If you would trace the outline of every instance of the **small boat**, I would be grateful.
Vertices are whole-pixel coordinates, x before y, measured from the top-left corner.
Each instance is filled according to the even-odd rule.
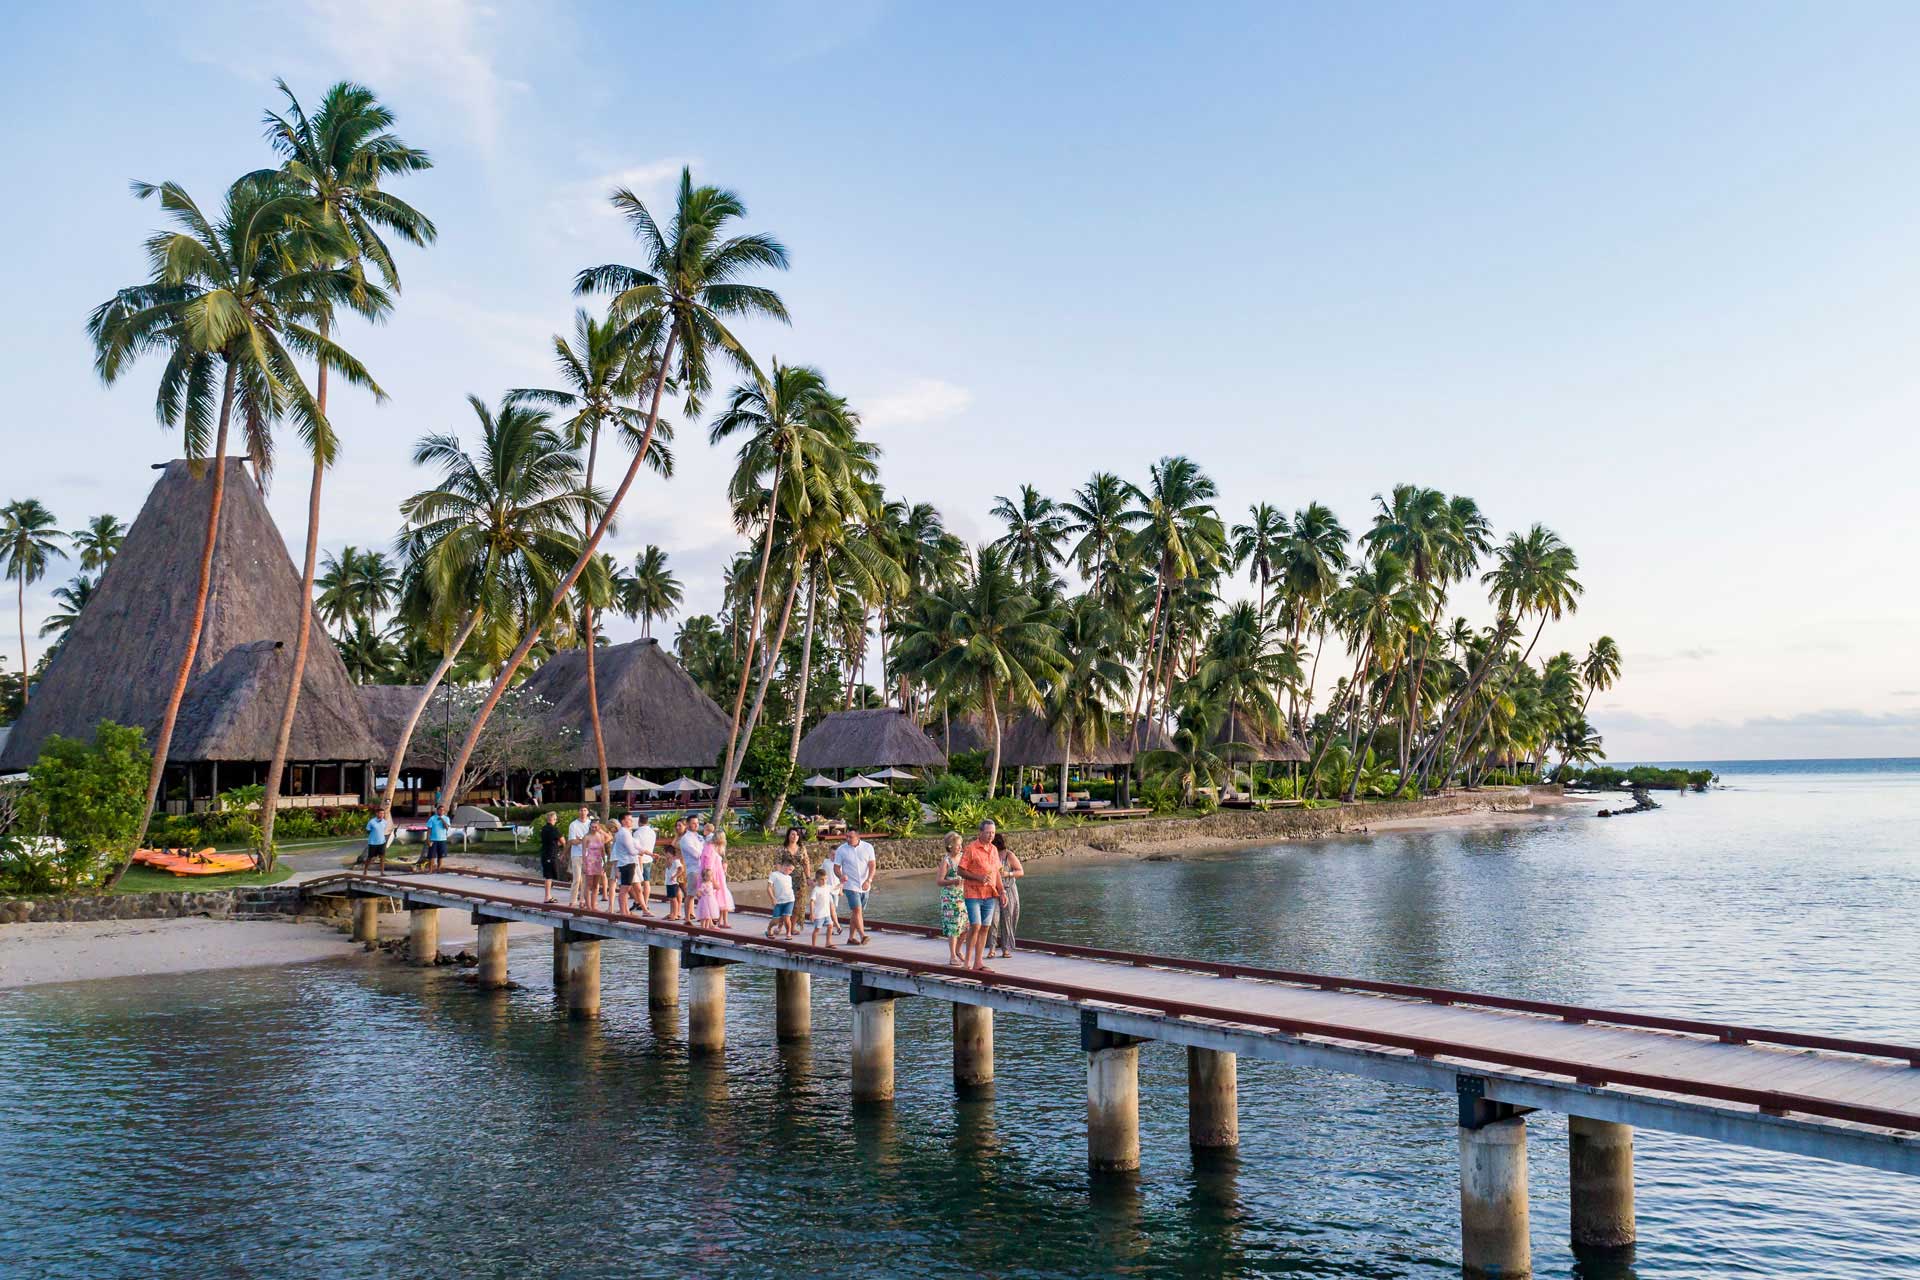
[[[136,851],[133,859],[135,863],[181,876],[200,876],[229,874],[253,869],[254,857],[244,853],[218,854],[210,847],[197,851],[182,849],[144,849]]]

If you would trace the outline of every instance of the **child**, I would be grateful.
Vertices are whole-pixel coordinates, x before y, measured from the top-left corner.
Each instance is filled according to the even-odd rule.
[[[667,845],[665,869],[665,896],[668,904],[667,919],[680,921],[686,901],[684,894],[685,877],[683,857],[676,843]]]
[[[824,866],[816,870],[814,885],[810,895],[809,916],[812,926],[810,945],[820,946],[820,935],[823,927],[827,929],[826,948],[834,949],[832,925],[833,895],[828,882],[828,869]]]
[[[777,934],[792,936],[794,929],[793,918],[795,895],[792,876],[793,864],[790,859],[783,858],[769,874],[767,879],[772,907],[769,922],[765,936],[771,938]]]

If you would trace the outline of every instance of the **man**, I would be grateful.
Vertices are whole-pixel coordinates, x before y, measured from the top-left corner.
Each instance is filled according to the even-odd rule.
[[[847,941],[848,945],[866,945],[870,940],[864,924],[864,909],[877,865],[877,854],[873,846],[851,830],[832,854],[832,865],[840,882],[842,897],[850,911]]]
[[[678,842],[681,853],[683,869],[682,876],[684,903],[681,919],[690,922],[694,919],[694,902],[700,890],[702,858],[706,842],[697,820],[689,820],[687,829]]]
[[[436,806],[427,823],[427,848],[423,868],[437,870],[443,867],[450,831],[450,826],[443,806]]]
[[[383,806],[371,816],[366,826],[366,847],[363,864],[368,873],[385,875],[385,853],[391,830],[390,811]],[[376,859],[379,864],[378,872],[373,871]]]
[[[978,972],[990,972],[983,963],[986,942],[1001,892],[1001,860],[999,850],[995,844],[996,824],[989,818],[981,823],[977,837],[963,849],[958,869],[963,882],[963,897],[967,915],[966,968]]]
[[[628,914],[638,861],[638,842],[635,830],[635,819],[631,813],[622,816],[613,838],[613,860],[616,876],[616,886],[614,890],[614,907],[621,914]]]
[[[650,901],[651,870],[654,863],[657,834],[652,825],[629,815],[629,819],[637,823],[635,831],[637,855],[636,881],[631,892],[642,916],[651,916]]]
[[[567,833],[570,886],[569,905],[580,903],[585,886],[584,879],[585,842],[592,829],[592,824],[589,807],[583,803],[578,809],[576,819],[568,825]]]
[[[558,824],[558,812],[548,812],[539,830],[540,864],[546,891],[545,901],[552,902],[552,882],[558,878],[563,834]]]

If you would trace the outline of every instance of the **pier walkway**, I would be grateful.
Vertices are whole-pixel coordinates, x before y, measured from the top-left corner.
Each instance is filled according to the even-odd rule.
[[[881,1101],[892,1097],[892,1000],[905,995],[938,998],[954,1005],[956,1081],[979,1085],[992,1079],[992,1012],[1038,1017],[1075,1025],[1089,1060],[1089,1161],[1098,1170],[1137,1168],[1137,1045],[1156,1040],[1188,1047],[1191,1135],[1196,1148],[1237,1144],[1237,1057],[1284,1062],[1443,1091],[1458,1101],[1464,1250],[1468,1274],[1527,1274],[1524,1115],[1536,1109],[1572,1115],[1576,1244],[1617,1248],[1632,1241],[1631,1126],[1643,1127],[1920,1175],[1920,1048],[1231,964],[1115,951],[1024,939],[1016,958],[993,961],[987,977],[946,965],[946,942],[932,929],[870,920],[871,945],[831,949],[764,937],[766,912],[741,909],[726,931],[545,903],[537,879],[453,869],[437,874],[336,875],[306,883],[307,893],[361,898],[355,936],[371,937],[377,899],[394,899],[412,911],[414,958],[430,962],[437,945],[437,910],[465,909],[481,924],[482,984],[504,983],[506,921],[555,928],[555,976],[575,1014],[598,1016],[598,942],[615,939],[649,946],[650,1003],[678,1004],[680,967],[689,967],[689,1044],[696,1051],[724,1045],[725,966],[746,963],[779,972],[777,1026],[784,1039],[807,1035],[811,977],[837,979],[854,1002],[855,1097]]]

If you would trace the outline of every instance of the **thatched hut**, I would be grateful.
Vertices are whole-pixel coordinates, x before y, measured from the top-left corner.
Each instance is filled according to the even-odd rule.
[[[798,768],[807,771],[877,767],[916,767],[944,768],[947,758],[936,743],[902,709],[890,708],[845,710],[827,715],[801,740],[797,758]]]
[[[29,767],[52,734],[88,740],[102,719],[157,732],[184,651],[195,595],[211,485],[211,468],[169,463],[0,752],[0,774]],[[271,757],[289,681],[302,601],[298,574],[257,488],[237,460],[230,460],[203,630],[172,740],[162,794],[168,812],[203,810],[220,791],[261,781]],[[378,748],[352,681],[325,630],[315,621],[283,786],[287,805],[314,806],[361,803]]]
[[[1307,763],[1311,757],[1301,743],[1285,734],[1280,726],[1267,727],[1242,713],[1236,712],[1224,717],[1211,742],[1218,748],[1229,743],[1238,744],[1225,751],[1236,762],[1261,763]]]
[[[1027,713],[1003,719],[1001,727],[1002,767],[1056,767],[1062,762],[1062,736],[1037,713]],[[1093,767],[1117,767],[1132,763],[1135,758],[1134,735],[1116,725],[1107,743],[1091,745],[1079,734],[1071,752],[1072,764]],[[951,721],[951,751],[992,751],[991,727],[983,716],[976,714]],[[1143,752],[1172,746],[1166,733],[1154,722],[1144,717],[1139,720],[1138,751]],[[937,743],[943,734],[943,727],[936,723],[927,732]]]
[[[731,720],[656,639],[644,638],[596,650],[595,661],[600,714],[608,764],[612,771],[715,769],[727,744]],[[556,780],[566,792],[576,780],[582,789],[597,784],[598,764],[593,741],[583,650],[573,649],[555,654],[526,681],[524,689],[551,704],[544,718],[558,730],[565,729],[569,744],[557,765],[577,775],[570,781],[563,772]],[[546,799],[572,799],[572,795],[547,791]]]

